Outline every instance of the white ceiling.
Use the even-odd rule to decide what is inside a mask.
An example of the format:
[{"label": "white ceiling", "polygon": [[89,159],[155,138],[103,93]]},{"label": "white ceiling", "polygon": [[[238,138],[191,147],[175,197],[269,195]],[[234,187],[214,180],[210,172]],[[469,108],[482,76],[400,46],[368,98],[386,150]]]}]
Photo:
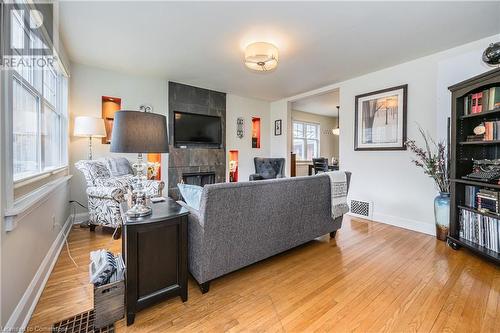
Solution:
[{"label": "white ceiling", "polygon": [[[244,96],[273,100],[307,91],[426,55],[500,32],[500,2],[302,2],[181,2],[84,2],[62,1],[60,5],[60,16],[63,39],[72,61],[89,65],[135,74],[158,77]],[[244,46],[253,41],[273,42],[280,49],[280,62],[277,70],[271,73],[256,73],[245,69],[242,60]]]},{"label": "white ceiling", "polygon": [[317,95],[309,96],[293,102],[292,105],[292,109],[304,112],[312,113],[320,115],[333,117],[337,117],[337,111],[336,106],[339,105],[339,90],[334,90],[329,92]]}]

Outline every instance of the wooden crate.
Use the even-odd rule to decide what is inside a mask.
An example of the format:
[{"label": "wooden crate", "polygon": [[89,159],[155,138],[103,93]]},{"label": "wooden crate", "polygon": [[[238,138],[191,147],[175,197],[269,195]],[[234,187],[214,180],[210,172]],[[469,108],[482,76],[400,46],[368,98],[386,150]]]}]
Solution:
[{"label": "wooden crate", "polygon": [[110,325],[123,318],[125,309],[125,280],[115,282],[94,288],[94,309],[95,313],[94,326],[97,329]]}]

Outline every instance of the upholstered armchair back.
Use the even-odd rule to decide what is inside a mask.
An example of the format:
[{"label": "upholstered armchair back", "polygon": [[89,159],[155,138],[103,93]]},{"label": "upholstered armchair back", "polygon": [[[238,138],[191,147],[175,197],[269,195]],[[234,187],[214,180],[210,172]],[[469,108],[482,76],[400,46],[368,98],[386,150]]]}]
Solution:
[{"label": "upholstered armchair back", "polygon": [[75,166],[78,170],[82,172],[85,178],[88,187],[96,186],[100,185],[99,179],[108,179],[112,176],[106,165],[102,161],[94,160],[81,160],[77,162],[76,161]]},{"label": "upholstered armchair back", "polygon": [[285,158],[265,158],[255,157],[254,160],[255,170],[258,175],[263,179],[284,178],[284,172]]}]

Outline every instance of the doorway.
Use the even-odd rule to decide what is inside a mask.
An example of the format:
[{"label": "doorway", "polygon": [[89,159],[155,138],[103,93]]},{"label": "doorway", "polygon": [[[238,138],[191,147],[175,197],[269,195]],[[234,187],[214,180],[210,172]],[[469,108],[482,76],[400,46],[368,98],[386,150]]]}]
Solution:
[{"label": "doorway", "polygon": [[324,158],[327,162],[330,170],[338,168],[339,164],[339,138],[340,126],[339,116],[340,112],[339,107],[339,88],[303,98],[291,102],[291,130],[292,164],[295,156],[295,176],[304,176],[317,173],[313,166],[313,158]]}]

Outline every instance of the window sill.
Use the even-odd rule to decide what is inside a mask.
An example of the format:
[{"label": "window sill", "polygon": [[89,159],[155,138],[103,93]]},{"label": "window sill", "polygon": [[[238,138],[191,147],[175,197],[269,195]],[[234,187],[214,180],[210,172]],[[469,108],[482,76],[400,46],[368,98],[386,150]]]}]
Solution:
[{"label": "window sill", "polygon": [[64,166],[55,168],[39,173],[19,179],[14,181],[14,188],[18,188],[29,184],[43,179],[68,169],[67,165]]},{"label": "window sill", "polygon": [[46,184],[34,191],[20,198],[14,203],[13,207],[5,209],[4,214],[4,229],[8,232],[14,230],[17,226],[19,221],[24,217],[30,213],[48,199],[48,197],[60,187],[68,182],[73,176],[69,175]]}]

